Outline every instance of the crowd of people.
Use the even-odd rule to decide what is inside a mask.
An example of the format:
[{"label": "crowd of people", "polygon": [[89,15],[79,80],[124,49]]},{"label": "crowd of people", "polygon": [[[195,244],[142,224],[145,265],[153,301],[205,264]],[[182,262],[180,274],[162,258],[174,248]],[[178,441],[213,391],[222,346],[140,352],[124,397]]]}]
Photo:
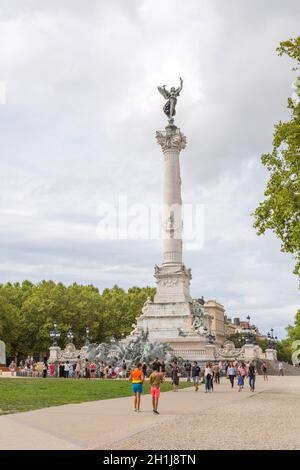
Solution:
[{"label": "crowd of people", "polygon": [[[236,387],[239,393],[245,388],[247,378],[251,392],[255,391],[256,376],[258,372],[254,360],[247,363],[242,361],[238,362],[208,362],[204,365],[197,362],[187,361],[183,364],[178,364],[175,360],[168,365],[157,357],[151,364],[139,363],[135,368],[129,369],[125,361],[120,364],[90,361],[86,358],[77,357],[76,361],[50,361],[45,357],[43,362],[37,362],[29,355],[25,360],[21,360],[18,367],[15,361],[11,361],[9,368],[12,376],[16,374],[26,377],[51,377],[81,379],[79,378],[92,379],[129,379],[132,385],[132,391],[134,395],[134,410],[139,413],[144,380],[150,379],[153,413],[158,414],[158,403],[160,395],[160,386],[166,377],[170,378],[174,392],[178,391],[180,381],[183,376],[187,382],[192,382],[196,393],[199,389],[199,385],[203,385],[205,393],[213,392],[214,386],[219,384],[221,377],[228,379],[231,388]],[[264,381],[268,381],[268,370],[265,362],[260,367],[260,372],[263,376]],[[283,364],[279,361],[278,366],[279,375],[283,375]]]},{"label": "crowd of people", "polygon": [[[214,384],[220,384],[220,376],[224,376],[229,382],[232,389],[237,382],[237,391],[241,392],[245,385],[246,378],[248,378],[251,393],[255,391],[255,381],[257,373],[255,362],[251,361],[247,364],[243,362],[225,362],[224,364],[221,362],[215,363],[207,362],[204,367],[199,365],[196,360],[192,363],[188,361],[181,368],[175,360],[170,367],[170,375],[174,392],[178,391],[179,383],[183,371],[188,382],[193,382],[196,393],[199,389],[199,385],[204,383],[204,389],[205,393],[214,391]],[[149,375],[149,380],[151,387],[152,405],[154,414],[159,414],[158,409],[158,402],[160,395],[160,384],[164,381],[166,374],[166,365],[157,358],[151,365],[151,371]],[[143,368],[143,364],[139,363],[136,368],[131,371],[129,378],[132,384],[132,391],[134,395],[134,412],[140,412],[141,395],[143,388],[143,383],[146,377]],[[261,366],[261,373],[263,374],[264,380],[268,380],[267,367],[264,362]]]}]

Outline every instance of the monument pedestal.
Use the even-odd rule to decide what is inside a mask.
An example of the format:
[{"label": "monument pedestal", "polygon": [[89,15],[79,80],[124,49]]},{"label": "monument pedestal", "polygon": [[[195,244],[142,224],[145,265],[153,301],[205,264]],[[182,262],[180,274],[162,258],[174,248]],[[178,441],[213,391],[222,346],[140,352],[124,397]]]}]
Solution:
[{"label": "monument pedestal", "polygon": [[61,351],[61,348],[58,346],[52,346],[49,348],[50,352],[49,361],[51,362],[55,362],[59,360]]},{"label": "monument pedestal", "polygon": [[276,361],[277,361],[277,351],[274,349],[270,349],[270,348],[265,350],[265,357],[267,360]]}]

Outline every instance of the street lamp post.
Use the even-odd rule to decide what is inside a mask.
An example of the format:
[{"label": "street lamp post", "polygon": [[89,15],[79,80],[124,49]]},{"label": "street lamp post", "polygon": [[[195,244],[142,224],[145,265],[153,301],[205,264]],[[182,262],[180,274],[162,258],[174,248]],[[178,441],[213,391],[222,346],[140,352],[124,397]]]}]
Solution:
[{"label": "street lamp post", "polygon": [[57,326],[57,321],[55,320],[53,324],[53,330],[50,331],[50,337],[52,341],[52,345],[54,349],[55,347],[55,359],[54,363],[55,363],[56,376],[58,376],[58,344],[57,342],[61,335],[61,333]]},{"label": "street lamp post", "polygon": [[61,332],[59,331],[57,327],[57,324],[56,319],[53,324],[53,330],[50,331],[50,337],[52,341],[52,345],[56,347],[58,346],[57,341],[60,337],[61,336]]},{"label": "street lamp post", "polygon": [[71,330],[69,330],[67,334],[68,341],[69,343],[73,343],[73,340],[74,336]]}]

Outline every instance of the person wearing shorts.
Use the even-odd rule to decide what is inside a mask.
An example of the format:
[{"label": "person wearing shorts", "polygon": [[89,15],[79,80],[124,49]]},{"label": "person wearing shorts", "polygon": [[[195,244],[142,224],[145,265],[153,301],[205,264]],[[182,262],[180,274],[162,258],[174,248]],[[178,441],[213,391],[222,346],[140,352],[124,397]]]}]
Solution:
[{"label": "person wearing shorts", "polygon": [[164,378],[164,373],[159,371],[158,369],[155,365],[149,379],[149,380],[151,387],[151,392],[153,411],[154,414],[159,414],[158,409],[157,411],[158,405],[158,403],[160,395],[160,384],[163,382]]},{"label": "person wearing shorts", "polygon": [[194,361],[194,363],[192,369],[192,378],[195,389],[195,391],[198,391],[199,386],[200,374],[201,370],[197,362],[198,361]]},{"label": "person wearing shorts", "polygon": [[136,412],[140,412],[140,402],[144,377],[142,370],[142,364],[138,362],[137,368],[131,371],[129,380],[131,381],[132,386],[132,390],[134,394],[134,411]]}]

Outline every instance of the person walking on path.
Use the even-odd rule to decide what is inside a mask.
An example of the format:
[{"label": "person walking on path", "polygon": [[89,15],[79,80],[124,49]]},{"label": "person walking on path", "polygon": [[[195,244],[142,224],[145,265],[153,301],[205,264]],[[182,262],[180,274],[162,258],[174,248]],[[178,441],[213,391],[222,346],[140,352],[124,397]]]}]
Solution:
[{"label": "person walking on path", "polygon": [[194,361],[194,363],[192,369],[192,378],[195,389],[195,391],[198,391],[200,376],[201,369],[200,368],[197,362],[198,361]]},{"label": "person walking on path", "polygon": [[85,362],[85,373],[84,375],[86,379],[90,379],[91,378],[90,365],[89,361],[86,357]]},{"label": "person walking on path", "polygon": [[15,374],[16,368],[16,364],[14,360],[13,359],[9,365],[9,369],[11,373],[11,376],[14,376]]},{"label": "person walking on path", "polygon": [[46,378],[47,376],[48,368],[48,364],[47,357],[45,357],[43,363],[42,370],[43,378]]},{"label": "person walking on path", "polygon": [[279,376],[283,376],[284,374],[283,367],[283,363],[280,361],[278,364],[278,366]]},{"label": "person walking on path", "polygon": [[132,386],[132,390],[134,394],[134,411],[136,412],[140,412],[140,403],[141,399],[142,389],[144,378],[142,370],[142,364],[138,362],[137,367],[137,368],[131,371],[130,374],[129,380],[131,381]]},{"label": "person walking on path", "polygon": [[261,371],[263,375],[264,379],[264,381],[268,381],[267,368],[265,363],[263,363],[261,367]]},{"label": "person walking on path", "polygon": [[82,362],[80,356],[77,356],[77,358],[75,370],[75,376],[78,380],[80,378],[81,374],[81,370]]},{"label": "person walking on path", "polygon": [[160,385],[163,381],[164,380],[164,376],[163,372],[159,372],[155,367],[150,375],[149,380],[151,387],[151,395],[152,399],[153,413],[155,414],[159,414],[158,409],[158,403],[160,395]]},{"label": "person walking on path", "polygon": [[255,365],[253,361],[251,361],[248,370],[248,377],[249,379],[250,391],[253,392],[255,391],[255,387],[256,371]]},{"label": "person walking on path", "polygon": [[234,386],[234,381],[236,374],[236,370],[232,363],[231,362],[227,369],[227,374],[229,378],[231,385],[232,389]]},{"label": "person walking on path", "polygon": [[156,369],[157,370],[160,372],[161,368],[161,364],[158,357],[157,356],[152,364],[152,370]]},{"label": "person walking on path", "polygon": [[237,384],[239,388],[238,389],[239,393],[243,388],[244,384],[244,378],[242,376],[240,371],[238,369],[237,378]]},{"label": "person walking on path", "polygon": [[93,361],[90,365],[90,368],[91,378],[96,378],[96,365]]},{"label": "person walking on path", "polygon": [[53,377],[55,372],[55,363],[53,362],[51,362],[50,367],[50,377]]},{"label": "person walking on path", "polygon": [[145,379],[146,377],[147,379],[147,364],[144,362],[142,366],[142,371]]},{"label": "person walking on path", "polygon": [[220,383],[220,369],[218,364],[215,364],[213,368],[214,376],[215,383]]},{"label": "person walking on path", "polygon": [[64,378],[69,378],[70,366],[69,361],[66,361],[65,365],[64,363]]},{"label": "person walking on path", "polygon": [[123,360],[122,365],[122,370],[121,374],[123,379],[127,378],[126,377],[127,366],[125,360]]},{"label": "person walking on path", "polygon": [[243,384],[242,383],[242,388],[244,388],[244,382],[247,374],[247,370],[246,365],[242,362],[238,369],[238,372],[240,372],[242,378]]},{"label": "person walking on path", "polygon": [[178,390],[180,374],[180,369],[178,366],[176,360],[173,364],[171,374],[173,389],[174,392],[177,392]]},{"label": "person walking on path", "polygon": [[190,362],[188,360],[186,364],[185,362],[185,369],[187,378],[187,382],[190,382],[191,380],[191,371],[192,367]]},{"label": "person walking on path", "polygon": [[205,374],[205,393],[206,393],[210,390],[212,390],[212,371],[210,363],[207,363],[205,369],[204,376]]}]

